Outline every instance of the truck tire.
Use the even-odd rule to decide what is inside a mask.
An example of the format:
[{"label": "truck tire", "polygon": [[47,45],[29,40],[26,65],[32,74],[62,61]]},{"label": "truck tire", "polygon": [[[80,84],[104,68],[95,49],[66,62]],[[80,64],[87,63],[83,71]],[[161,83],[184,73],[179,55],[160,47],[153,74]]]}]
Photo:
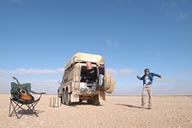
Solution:
[{"label": "truck tire", "polygon": [[88,100],[87,101],[88,104],[93,104],[93,100],[90,99]]},{"label": "truck tire", "polygon": [[98,105],[100,105],[99,98],[98,94],[97,96],[96,94],[93,99],[93,104],[97,106]]},{"label": "truck tire", "polygon": [[88,104],[96,105],[100,105],[99,98],[98,94],[97,96],[96,94],[94,97],[88,100],[87,101]]},{"label": "truck tire", "polygon": [[61,97],[61,100],[62,104],[66,104],[66,97],[64,92]]},{"label": "truck tire", "polygon": [[79,103],[82,103],[84,101],[81,99],[79,99]]},{"label": "truck tire", "polygon": [[113,92],[115,88],[115,84],[116,82],[114,78],[111,78],[113,77],[109,74],[111,73],[106,72],[105,77],[106,77],[105,82],[106,83],[105,90],[106,93],[112,93]]},{"label": "truck tire", "polygon": [[71,103],[71,94],[66,91],[65,94],[65,103],[66,105],[70,105]]}]

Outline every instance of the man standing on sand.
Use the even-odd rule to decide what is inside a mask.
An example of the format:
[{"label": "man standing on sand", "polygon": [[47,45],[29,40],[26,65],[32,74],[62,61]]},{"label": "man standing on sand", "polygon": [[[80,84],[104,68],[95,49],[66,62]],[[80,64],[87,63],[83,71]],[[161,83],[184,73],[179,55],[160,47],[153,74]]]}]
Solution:
[{"label": "man standing on sand", "polygon": [[154,73],[150,73],[149,69],[147,67],[144,71],[144,75],[141,77],[140,78],[137,74],[137,78],[141,80],[143,80],[143,84],[142,99],[141,98],[142,103],[141,106],[143,107],[145,103],[145,98],[144,100],[145,96],[146,91],[147,91],[149,98],[148,104],[149,102],[148,108],[151,109],[152,107],[152,88],[153,76],[155,76],[161,78],[163,78],[159,75]]}]

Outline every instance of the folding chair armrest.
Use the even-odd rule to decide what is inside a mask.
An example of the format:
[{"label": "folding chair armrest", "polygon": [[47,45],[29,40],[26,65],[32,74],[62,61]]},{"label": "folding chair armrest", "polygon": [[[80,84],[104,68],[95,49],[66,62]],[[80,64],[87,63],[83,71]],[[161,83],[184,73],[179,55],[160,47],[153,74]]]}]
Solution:
[{"label": "folding chair armrest", "polygon": [[40,92],[40,93],[30,90],[30,92],[32,92],[34,94],[47,94],[44,92]]}]

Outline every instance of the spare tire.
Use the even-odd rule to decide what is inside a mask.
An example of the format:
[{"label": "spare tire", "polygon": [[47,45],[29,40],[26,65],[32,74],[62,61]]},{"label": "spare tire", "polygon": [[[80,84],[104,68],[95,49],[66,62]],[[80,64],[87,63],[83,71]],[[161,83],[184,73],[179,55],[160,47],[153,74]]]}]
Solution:
[{"label": "spare tire", "polygon": [[110,75],[110,73],[106,72],[105,77],[105,92],[108,93],[112,93],[114,91],[115,87],[115,79],[111,77],[113,76]]}]

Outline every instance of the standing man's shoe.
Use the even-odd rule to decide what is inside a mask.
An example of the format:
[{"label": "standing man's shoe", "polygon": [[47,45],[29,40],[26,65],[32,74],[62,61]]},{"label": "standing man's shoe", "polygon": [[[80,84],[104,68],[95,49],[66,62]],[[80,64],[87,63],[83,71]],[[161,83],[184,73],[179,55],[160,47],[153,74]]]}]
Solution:
[{"label": "standing man's shoe", "polygon": [[141,107],[144,107],[144,103],[143,104],[142,102]]},{"label": "standing man's shoe", "polygon": [[152,109],[152,104],[149,104],[148,107],[148,109]]}]

